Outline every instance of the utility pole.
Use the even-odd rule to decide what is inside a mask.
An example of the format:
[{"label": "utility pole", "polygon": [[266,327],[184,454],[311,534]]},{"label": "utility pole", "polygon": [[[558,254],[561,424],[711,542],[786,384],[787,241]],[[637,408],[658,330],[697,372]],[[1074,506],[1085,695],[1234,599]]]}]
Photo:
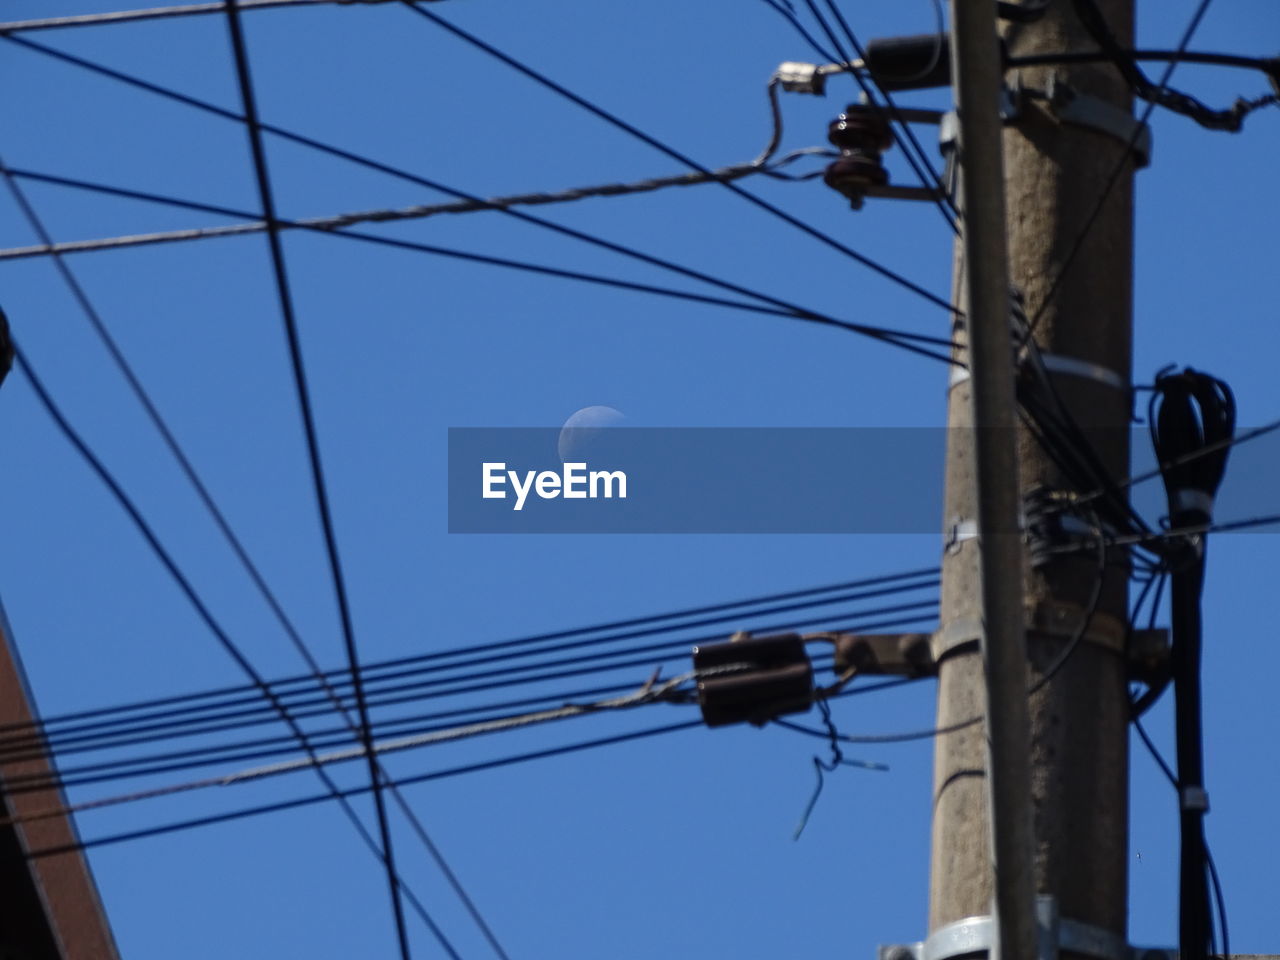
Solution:
[{"label": "utility pole", "polygon": [[1021,508],[1015,433],[1014,369],[1009,328],[1009,293],[1000,100],[1003,79],[994,3],[952,0],[952,84],[955,92],[962,232],[959,241],[959,304],[965,320],[969,430],[964,435],[972,454],[974,545],[981,627],[976,632],[983,677],[986,753],[987,833],[993,885],[990,909],[1000,954],[1018,960],[1034,959],[1037,939],[1034,909],[1025,633],[1022,599],[1023,550],[1017,527]]},{"label": "utility pole", "polygon": [[[992,179],[992,161],[966,124],[996,110],[985,77],[968,74],[996,57],[991,0],[952,0],[954,83],[959,100],[964,240],[957,247],[955,300],[968,315],[955,329],[957,340],[970,343],[971,376],[954,377],[949,396],[947,474],[944,521],[949,534],[943,565],[942,622],[933,647],[939,675],[937,724],[944,729],[978,715],[992,718],[936,738],[929,932],[967,918],[991,915],[996,901],[1026,910],[1032,895],[1051,896],[1057,917],[1124,938],[1127,911],[1128,702],[1123,641],[1128,577],[1120,566],[1106,570],[1099,600],[1076,651],[1043,688],[1026,695],[1081,626],[1099,573],[1096,558],[1065,557],[1033,570],[1025,556],[994,582],[1013,518],[988,516],[1001,493],[989,484],[1008,482],[990,469],[1001,430],[974,429],[1015,420],[1014,409],[993,409],[989,381],[1010,358],[1007,291],[999,291],[1001,266],[977,245],[991,243],[991,197],[981,199],[979,178]],[[1043,97],[1022,97],[1002,130],[1008,280],[1021,291],[1056,390],[1114,477],[1128,476],[1131,363],[1132,162],[1124,169],[1061,282],[1053,283],[1129,144],[1121,131],[1131,100],[1115,68],[1095,64],[1027,70],[1011,81],[1030,91],[1063,91],[1078,109],[1069,118]],[[1019,696],[1029,715],[1033,863],[1029,889],[1017,875],[1018,831],[1024,826],[1016,801],[1006,815],[999,805],[1020,789],[1021,769],[1001,765],[998,746],[1020,735],[996,726],[1018,718],[1004,701],[1008,688],[988,690],[983,652],[996,653],[1008,627],[1000,612],[1018,595],[1028,671]],[[1070,2],[1051,3],[1039,19],[1002,25],[1011,56],[1095,49]],[[1020,487],[1064,490],[1066,483],[1032,437],[1017,429]],[[1133,0],[1096,0],[1121,45],[1131,47]],[[1016,917],[1000,915],[996,923],[1005,931],[1004,960],[1030,960],[1036,955]],[[1000,877],[993,876],[992,796],[996,811]]]}]

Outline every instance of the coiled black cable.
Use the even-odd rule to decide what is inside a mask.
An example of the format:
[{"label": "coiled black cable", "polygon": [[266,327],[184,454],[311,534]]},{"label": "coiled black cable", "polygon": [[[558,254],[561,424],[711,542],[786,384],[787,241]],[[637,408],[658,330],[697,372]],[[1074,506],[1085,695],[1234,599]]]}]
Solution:
[{"label": "coiled black cable", "polygon": [[[1208,804],[1204,783],[1200,674],[1202,641],[1201,599],[1205,569],[1205,541],[1202,533],[1172,542],[1171,606],[1172,624],[1172,670],[1175,695],[1175,731],[1181,838],[1180,889],[1180,956],[1185,960],[1206,960],[1211,951],[1211,918],[1209,892],[1209,865],[1203,823]],[[1173,529],[1211,524],[1214,499],[1225,471],[1235,427],[1236,409],[1233,393],[1223,381],[1189,368],[1157,375],[1149,412],[1151,436],[1167,492],[1170,524]],[[1222,448],[1190,460],[1185,458],[1218,443]]]}]

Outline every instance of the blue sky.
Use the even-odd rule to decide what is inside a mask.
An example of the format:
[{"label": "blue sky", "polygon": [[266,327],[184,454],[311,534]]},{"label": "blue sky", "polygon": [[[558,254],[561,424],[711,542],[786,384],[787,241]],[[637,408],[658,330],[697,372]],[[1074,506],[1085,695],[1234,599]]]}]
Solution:
[{"label": "blue sky", "polygon": [[[643,426],[940,426],[945,412],[946,367],[841,331],[310,235],[287,235],[285,243],[362,658],[372,661],[930,565],[939,557],[937,536],[450,536],[446,531],[446,430],[461,426],[555,427],[578,408],[607,403]],[[860,954],[925,933],[931,748],[928,742],[856,751],[893,769],[834,774],[801,841],[790,834],[811,792],[814,742],[777,729],[698,730],[409,787],[405,792],[512,956],[786,956],[826,949]],[[264,240],[259,235],[73,256],[68,261],[322,664],[344,663]],[[681,167],[392,3],[245,13],[263,119],[487,197],[680,173]],[[117,506],[75,455],[15,372],[0,393],[0,498],[9,505],[0,553],[0,591],[42,711],[50,714],[243,682]],[[90,859],[126,958],[394,955],[383,874],[329,804],[94,850]],[[1154,163],[1137,178],[1136,379],[1168,363],[1191,363],[1231,382],[1246,426],[1280,416],[1274,361],[1280,349],[1273,284],[1280,111],[1256,113],[1240,136],[1205,132],[1184,118],[1156,114]],[[764,84],[778,63],[813,55],[764,3],[500,4],[474,0],[430,8],[711,167],[753,159],[769,136]],[[4,307],[23,346],[72,420],[116,473],[255,666],[268,677],[298,673],[302,666],[194,498],[48,261],[1,262]],[[1213,543],[1206,596],[1205,691],[1210,840],[1226,889],[1234,950],[1274,952],[1271,802],[1279,786],[1266,679],[1280,663],[1269,637],[1277,545],[1270,535],[1236,535]],[[253,210],[258,206],[242,127],[5,44],[0,152],[11,166]],[[848,319],[943,335],[947,315],[714,185],[541,208],[538,215]],[[225,24],[218,16],[43,32],[32,39],[239,110]],[[747,188],[941,295],[948,294],[951,236],[928,205],[873,200],[857,214],[822,184],[745,181]],[[494,213],[370,227],[369,232],[686,289],[696,284]],[[1173,798],[1152,762],[1134,751],[1130,937],[1141,944],[1175,941],[1177,842]],[[267,143],[281,216],[300,217],[440,201],[442,196],[273,138]],[[27,182],[28,196],[59,241],[223,223],[222,218]],[[692,717],[664,706],[388,758],[390,771],[403,776]],[[83,814],[85,838],[316,791],[313,778],[297,777]],[[1211,8],[1192,48],[1272,56],[1280,14],[1269,0],[1224,0]],[[465,958],[486,956],[486,946],[398,816],[392,816],[401,868]],[[848,733],[917,729],[932,722],[932,685],[844,700],[834,714]],[[785,97],[785,149],[820,144],[853,84],[833,81],[826,99]],[[931,30],[932,8],[926,2],[843,4],[862,38]],[[1185,66],[1176,83],[1215,105],[1265,89],[1256,75]],[[1140,45],[1174,47],[1193,3],[1140,4]],[[6,0],[4,19],[115,9],[107,0]],[[0,197],[0,247],[35,242],[8,195]],[[441,955],[430,935],[410,916],[415,957]],[[1163,703],[1149,722],[1167,748],[1172,717]],[[941,106],[945,91],[900,96],[902,104]],[[889,160],[896,182],[910,179],[899,152]],[[73,790],[72,800],[116,791],[110,785]]]}]

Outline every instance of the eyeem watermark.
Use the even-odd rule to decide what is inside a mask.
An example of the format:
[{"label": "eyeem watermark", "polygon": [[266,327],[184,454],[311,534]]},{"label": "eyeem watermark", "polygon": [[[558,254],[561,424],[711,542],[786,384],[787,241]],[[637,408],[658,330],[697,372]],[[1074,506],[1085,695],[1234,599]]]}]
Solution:
[{"label": "eyeem watermark", "polygon": [[627,499],[627,478],[624,471],[588,471],[585,462],[565,462],[560,473],[550,470],[528,470],[522,474],[515,470],[508,470],[506,462],[484,462],[482,466],[482,498],[487,499],[506,499],[508,495],[506,487],[508,482],[515,496],[513,510],[522,511],[530,492],[535,492],[540,499],[583,499],[611,498]]},{"label": "eyeem watermark", "polygon": [[[940,510],[948,430],[936,427],[788,428],[605,428],[561,450],[561,428],[450,428],[447,461],[447,530],[457,534],[922,534],[950,539],[957,526],[972,518]],[[1280,461],[1280,431],[1232,448],[1235,476],[1260,478],[1254,483],[1224,484],[1214,513],[1227,520],[1275,513],[1275,477]],[[1135,508],[1154,520],[1168,509],[1160,487],[1138,484],[1132,490]],[[1143,435],[1106,437],[1108,443],[1131,441],[1135,455],[1131,475],[1141,475],[1155,462]]]}]

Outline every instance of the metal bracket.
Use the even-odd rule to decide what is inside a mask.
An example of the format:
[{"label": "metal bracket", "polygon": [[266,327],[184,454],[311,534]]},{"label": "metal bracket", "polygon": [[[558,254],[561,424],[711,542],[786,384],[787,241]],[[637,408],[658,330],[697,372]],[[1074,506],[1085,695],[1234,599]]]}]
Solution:
[{"label": "metal bracket", "polygon": [[[1053,896],[1038,896],[1036,906],[1038,929],[1038,960],[1056,960],[1062,952],[1082,955],[1097,960],[1176,960],[1176,950],[1169,948],[1138,948],[1131,946],[1120,936],[1102,928],[1060,917]],[[963,919],[936,929],[926,940],[914,943],[878,947],[878,960],[951,960],[963,957],[996,956],[997,928],[991,916],[978,916]]]},{"label": "metal bracket", "polygon": [[961,647],[976,646],[980,643],[984,634],[982,623],[977,620],[963,618],[953,620],[933,634],[931,650],[935,664],[940,662],[951,652]]},{"label": "metal bracket", "polygon": [[[1035,605],[1030,622],[1032,631],[1056,638],[1073,638],[1085,624],[1086,611],[1076,604],[1058,601],[1043,601]],[[1126,651],[1126,626],[1116,618],[1101,612],[1095,612],[1088,620],[1082,640],[1120,654]]]},{"label": "metal bracket", "polygon": [[944,545],[944,553],[951,554],[957,552],[963,543],[978,538],[977,520],[957,517],[951,523],[947,529]]},{"label": "metal bracket", "polygon": [[[1150,685],[1167,673],[1170,654],[1168,631],[1162,629],[1127,631],[1114,617],[1096,613],[1080,640],[1111,651],[1125,657],[1127,677]],[[1079,629],[1084,611],[1074,605],[1056,602],[1039,604],[1034,610],[1028,629],[1054,638],[1072,638]],[[979,620],[961,618],[950,622],[932,635],[929,646],[934,665],[930,672],[936,672],[936,664],[958,649],[978,645],[983,635],[983,627]]]},{"label": "metal bracket", "polygon": [[[1121,391],[1129,390],[1122,376],[1115,371],[1098,364],[1061,354],[1042,353],[1039,358],[1045,369],[1051,373],[1070,376],[1090,380]],[[969,380],[970,374],[967,368],[953,367],[949,380],[949,389]]]},{"label": "metal bracket", "polygon": [[1127,111],[1099,98],[1079,93],[1055,75],[1050,75],[1046,96],[1053,113],[1060,122],[1088,128],[1109,135],[1134,151],[1136,167],[1141,168],[1149,165],[1152,151],[1152,137],[1150,127],[1141,123]]},{"label": "metal bracket", "polygon": [[925,187],[900,186],[891,184],[872,184],[865,187],[864,196],[887,199],[926,201],[931,202],[941,198],[942,193],[936,189]]},{"label": "metal bracket", "polygon": [[[947,196],[954,197],[959,189],[958,176],[957,150],[959,139],[959,125],[957,113],[953,110],[940,114],[936,120],[939,131],[939,153],[944,159],[943,183]],[[1019,116],[1021,101],[1021,88],[1002,85],[1000,96],[999,113],[1003,123],[1011,123]]]},{"label": "metal bracket", "polygon": [[[1150,126],[1141,123],[1127,111],[1099,98],[1079,93],[1055,75],[1051,75],[1047,89],[1043,93],[1023,88],[1016,72],[1011,81],[1001,87],[1000,113],[1003,123],[1012,123],[1020,117],[1024,101],[1031,97],[1046,100],[1052,113],[1059,122],[1087,128],[1110,136],[1131,148],[1135,155],[1135,164],[1139,168],[1149,165],[1153,147]],[[944,181],[949,192],[954,192],[958,122],[954,111],[943,115],[939,123],[939,149],[945,160]]]},{"label": "metal bracket", "polygon": [[839,674],[853,668],[860,675],[894,675],[914,677],[932,676],[936,673],[933,657],[930,649],[931,635],[920,633],[896,634],[865,634],[844,633],[835,635],[835,650],[834,667]]},{"label": "metal bracket", "polygon": [[1104,366],[1077,358],[1060,354],[1042,353],[1040,359],[1047,371],[1095,381],[1122,391],[1129,389],[1124,379],[1119,373]]}]

